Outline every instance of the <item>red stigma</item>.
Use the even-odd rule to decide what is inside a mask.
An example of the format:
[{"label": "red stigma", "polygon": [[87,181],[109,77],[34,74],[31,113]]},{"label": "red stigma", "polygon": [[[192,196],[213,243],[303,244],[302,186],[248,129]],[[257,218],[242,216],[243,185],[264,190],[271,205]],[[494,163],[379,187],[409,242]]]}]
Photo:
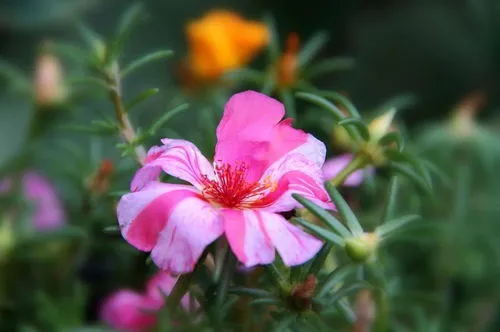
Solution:
[{"label": "red stigma", "polygon": [[246,174],[248,167],[245,163],[236,163],[235,165],[225,164],[218,164],[215,166],[216,180],[210,180],[205,175],[205,187],[203,191],[204,196],[209,200],[222,206],[228,208],[240,208],[250,206],[255,200],[264,196],[266,192],[272,185],[267,182],[263,184],[258,182],[252,182],[250,183],[246,181]]}]

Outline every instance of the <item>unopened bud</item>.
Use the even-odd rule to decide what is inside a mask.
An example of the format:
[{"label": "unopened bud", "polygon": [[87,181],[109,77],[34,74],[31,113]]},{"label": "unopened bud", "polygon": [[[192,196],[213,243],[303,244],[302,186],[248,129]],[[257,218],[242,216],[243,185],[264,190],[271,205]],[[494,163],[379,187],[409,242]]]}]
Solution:
[{"label": "unopened bud", "polygon": [[107,55],[107,49],[105,43],[101,40],[97,38],[93,40],[92,45],[93,46],[92,55],[94,60],[98,65],[102,65],[105,63]]},{"label": "unopened bud", "polygon": [[58,58],[45,50],[39,56],[37,60],[34,79],[36,104],[40,106],[48,106],[60,103],[65,97],[65,93],[62,80],[63,80],[62,66]]},{"label": "unopened bud", "polygon": [[345,240],[345,249],[347,254],[353,261],[358,262],[365,262],[373,257],[376,251],[378,245],[379,239],[378,235],[374,233],[365,233],[358,237],[349,238]]},{"label": "unopened bud", "polygon": [[286,48],[284,53],[280,58],[277,65],[277,77],[279,86],[283,87],[287,87],[293,85],[296,81],[297,77],[298,63],[299,39],[298,35],[295,33],[291,33],[288,37],[286,44]]},{"label": "unopened bud", "polygon": [[376,309],[372,293],[368,289],[363,289],[356,295],[356,320],[353,327],[353,332],[367,332],[371,331],[372,324],[375,318],[375,311]]},{"label": "unopened bud", "polygon": [[107,160],[103,160],[94,176],[90,178],[88,186],[91,193],[97,195],[105,193],[109,188],[109,180],[114,170],[114,167],[111,161]]},{"label": "unopened bud", "polygon": [[475,120],[476,115],[480,108],[484,105],[486,98],[485,94],[480,91],[468,94],[455,108],[455,111],[452,115],[450,125],[451,131],[455,136],[460,137],[469,137],[473,135],[477,130],[477,126]]},{"label": "unopened bud", "polygon": [[368,126],[370,134],[371,139],[374,143],[378,141],[391,130],[392,122],[396,112],[396,109],[390,109],[390,110],[372,120]]},{"label": "unopened bud", "polygon": [[307,276],[306,280],[302,283],[295,287],[295,288],[292,292],[291,296],[291,300],[293,308],[299,311],[303,311],[308,310],[312,308],[312,299],[316,290],[317,284],[317,278],[311,274]]}]

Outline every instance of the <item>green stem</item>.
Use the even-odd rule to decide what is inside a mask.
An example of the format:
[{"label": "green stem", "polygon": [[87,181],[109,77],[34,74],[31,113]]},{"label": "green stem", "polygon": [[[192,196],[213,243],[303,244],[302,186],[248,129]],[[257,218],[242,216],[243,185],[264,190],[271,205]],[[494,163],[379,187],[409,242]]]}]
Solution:
[{"label": "green stem", "polygon": [[120,129],[120,133],[124,141],[131,145],[135,145],[135,156],[138,162],[142,165],[146,156],[146,151],[144,147],[136,144],[137,139],[137,135],[132,125],[122,101],[121,92],[120,71],[118,65],[112,67],[111,74],[105,76],[108,84],[108,89],[111,101],[114,104],[115,114]]},{"label": "green stem", "polygon": [[368,164],[368,160],[364,155],[358,154],[354,156],[354,157],[349,164],[340,171],[335,178],[330,181],[333,186],[338,187],[343,184],[348,177],[357,170],[362,169]]},{"label": "green stem", "polygon": [[217,291],[215,301],[215,308],[220,308],[224,303],[226,297],[230,282],[236,267],[236,258],[231,251],[227,251],[222,270],[220,281],[217,287]]},{"label": "green stem", "polygon": [[375,290],[376,308],[376,317],[373,328],[374,326],[373,332],[384,332],[388,331],[389,311],[387,297],[383,289]]},{"label": "green stem", "polygon": [[194,272],[189,273],[181,275],[177,281],[174,287],[168,297],[166,302],[166,306],[170,313],[176,310],[182,298],[187,292],[193,278]]},{"label": "green stem", "polygon": [[171,312],[178,308],[181,300],[188,290],[195,274],[204,263],[207,255],[206,249],[198,261],[194,269],[191,273],[184,274],[179,277],[174,287],[170,293],[168,297],[166,302],[166,306],[169,312]]}]

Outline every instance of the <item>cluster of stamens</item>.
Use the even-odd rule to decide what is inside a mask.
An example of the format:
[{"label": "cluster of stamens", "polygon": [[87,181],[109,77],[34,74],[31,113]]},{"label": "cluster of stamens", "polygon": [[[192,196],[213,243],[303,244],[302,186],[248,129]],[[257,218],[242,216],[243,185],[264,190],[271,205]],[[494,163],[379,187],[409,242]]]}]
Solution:
[{"label": "cluster of stamens", "polygon": [[268,180],[263,183],[258,182],[247,182],[246,177],[248,166],[243,162],[238,162],[233,165],[222,163],[217,163],[215,167],[216,179],[210,179],[204,175],[204,181],[205,187],[202,194],[209,200],[223,207],[230,208],[242,208],[247,207],[257,200],[265,195],[272,186]]}]

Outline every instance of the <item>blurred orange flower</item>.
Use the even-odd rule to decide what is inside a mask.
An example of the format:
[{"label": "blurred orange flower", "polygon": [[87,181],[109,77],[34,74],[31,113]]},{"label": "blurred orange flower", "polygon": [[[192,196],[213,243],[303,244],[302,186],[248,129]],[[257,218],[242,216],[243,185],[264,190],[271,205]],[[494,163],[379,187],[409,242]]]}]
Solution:
[{"label": "blurred orange flower", "polygon": [[229,11],[221,10],[213,10],[208,13],[202,18],[189,23],[187,29],[189,52],[187,64],[192,74],[201,79],[206,80],[215,79],[228,70],[239,68],[248,63],[262,48],[268,44],[270,37],[269,30],[265,24],[258,22],[246,20],[237,14]]}]

